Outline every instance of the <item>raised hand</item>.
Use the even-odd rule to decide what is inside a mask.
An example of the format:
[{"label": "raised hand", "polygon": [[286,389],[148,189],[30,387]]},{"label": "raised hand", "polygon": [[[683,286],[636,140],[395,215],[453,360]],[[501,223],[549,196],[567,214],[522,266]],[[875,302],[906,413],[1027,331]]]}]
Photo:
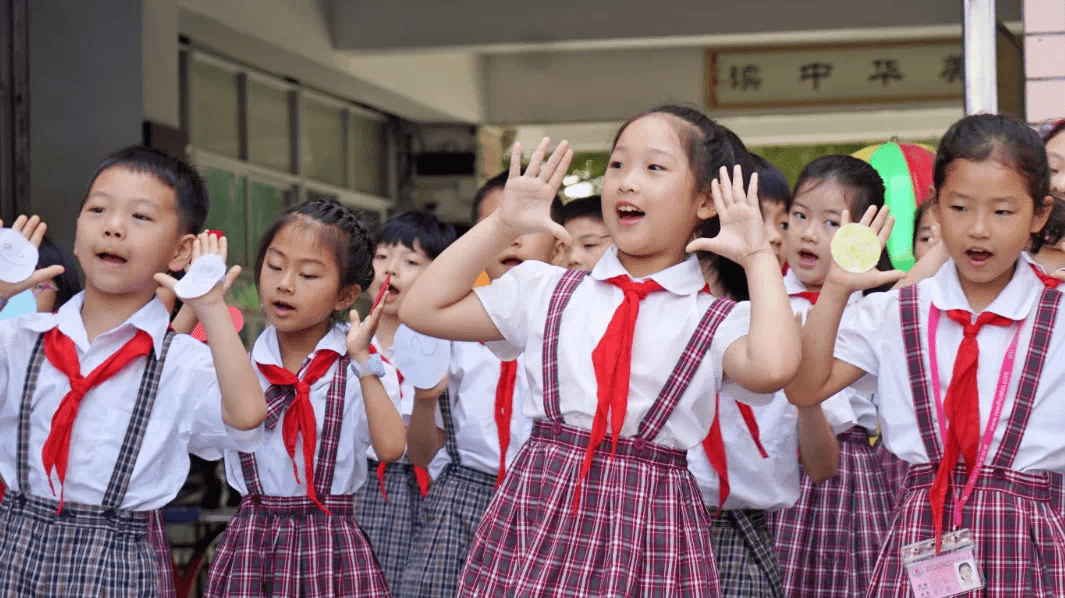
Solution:
[{"label": "raised hand", "polygon": [[511,155],[509,176],[496,214],[503,223],[515,229],[521,234],[543,231],[548,232],[567,243],[571,240],[566,229],[551,219],[551,204],[557,194],[563,178],[568,170],[573,154],[566,141],[562,141],[553,151],[545,164],[542,163],[550,142],[546,136],[533,153],[525,172],[521,173],[521,145],[515,142]]},{"label": "raised hand", "polygon": [[[63,273],[65,269],[59,265],[52,265],[35,271],[25,280],[15,283],[7,283],[0,280],[0,299],[6,300],[23,291],[33,287],[39,283],[50,280]],[[32,243],[35,247],[39,247],[42,240],[47,230],[47,225],[36,215],[31,216],[19,215],[10,229],[19,233]],[[0,220],[0,227],[4,226]]]},{"label": "raised hand", "polygon": [[[198,316],[203,308],[218,304],[224,304],[224,296],[241,272],[240,265],[229,268],[225,278],[206,294],[200,297],[188,299],[184,301]],[[228,239],[223,236],[217,236],[204,232],[197,236],[193,243],[190,263],[203,255],[212,254],[219,255],[225,260],[228,253]],[[165,288],[167,294],[173,293],[174,286],[178,281],[166,273],[157,273],[154,277],[161,287]]]},{"label": "raised hand", "polygon": [[348,313],[351,325],[347,337],[346,342],[348,353],[352,358],[361,363],[370,358],[369,348],[376,332],[381,315],[388,298],[387,294],[368,315],[365,320],[361,320],[357,310],[353,309]]},{"label": "raised hand", "polygon": [[689,253],[697,251],[709,251],[725,257],[742,266],[755,254],[765,251],[772,252],[766,236],[757,196],[758,185],[757,174],[752,174],[748,190],[744,192],[741,166],[736,165],[731,179],[726,168],[722,165],[718,178],[711,182],[711,193],[720,223],[720,233],[713,238],[698,238],[689,243],[686,249]]},{"label": "raised hand", "polygon": [[[853,291],[863,290],[897,282],[905,277],[907,273],[897,270],[883,272],[875,268],[863,273],[854,273],[846,271],[832,259],[825,282],[831,282]],[[890,210],[886,205],[878,209],[874,206],[870,206],[866,211],[859,222],[864,225],[870,227],[877,236],[880,251],[882,251],[891,233],[894,223],[894,217],[890,215]],[[850,210],[843,210],[841,218],[841,226],[851,223]]]}]

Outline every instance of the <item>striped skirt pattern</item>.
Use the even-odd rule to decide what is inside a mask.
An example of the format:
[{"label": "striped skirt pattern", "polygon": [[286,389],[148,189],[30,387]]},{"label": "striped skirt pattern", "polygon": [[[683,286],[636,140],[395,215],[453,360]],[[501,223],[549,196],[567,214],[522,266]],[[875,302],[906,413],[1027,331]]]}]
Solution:
[{"label": "striped skirt pattern", "polygon": [[711,539],[714,550],[723,598],[784,598],[780,568],[773,539],[769,528],[765,511],[757,510],[728,510],[712,516],[712,526]]},{"label": "striped skirt pattern", "polygon": [[[1065,596],[1065,530],[1061,516],[1051,507],[1049,484],[1046,476],[1026,474],[1006,469],[985,466],[963,511],[962,526],[972,531],[978,568],[986,583],[984,590],[967,594],[986,598],[1049,597]],[[931,464],[912,465],[907,481],[907,493],[896,509],[866,595],[870,598],[912,596],[912,591],[902,563],[900,551],[903,546],[933,538],[934,531],[929,491],[936,472]],[[945,524],[952,521],[954,514],[953,501],[949,493],[944,510]],[[964,468],[960,466],[956,471],[954,488],[965,483]]]},{"label": "striped skirt pattern", "polygon": [[816,485],[802,472],[800,498],[793,507],[771,514],[770,521],[780,558],[785,594],[790,597],[833,598],[851,598],[864,592],[877,559],[895,500],[884,481],[878,450],[870,445],[866,431],[861,428],[854,428],[839,435],[839,465],[835,477]]},{"label": "striped skirt pattern", "polygon": [[422,524],[413,542],[409,562],[400,585],[393,593],[399,598],[454,598],[460,573],[475,531],[483,519],[494,492],[497,477],[450,462],[434,482],[422,506]]},{"label": "striped skirt pattern", "polygon": [[248,495],[243,498],[238,513],[230,522],[212,561],[205,595],[210,597],[249,598],[275,598],[389,597],[389,591],[366,538],[355,519],[353,496],[320,496],[321,501],[333,514],[327,515],[305,497],[283,497]]},{"label": "striped skirt pattern", "polygon": [[0,503],[0,596],[30,597],[39,598],[82,596],[118,598],[159,596],[158,562],[147,536],[147,513],[104,509],[100,507],[65,503],[62,514],[56,515],[58,502],[18,493],[8,492]]},{"label": "striped skirt pattern", "polygon": [[484,597],[535,596],[582,597],[719,596],[718,580],[710,539],[710,521],[693,477],[687,469],[685,452],[661,447],[640,438],[619,439],[615,458],[611,458],[609,436],[597,450],[589,474],[582,483],[580,504],[575,511],[574,499],[589,432],[557,422],[539,421],[508,472],[474,537],[456,595]]},{"label": "striped skirt pattern", "polygon": [[403,463],[392,463],[387,465],[384,476],[384,486],[387,493],[387,501],[381,490],[377,475],[377,461],[370,460],[367,481],[356,493],[357,520],[369,540],[382,572],[390,588],[397,587],[409,560],[412,541],[420,524],[420,509],[423,502],[412,465]]}]

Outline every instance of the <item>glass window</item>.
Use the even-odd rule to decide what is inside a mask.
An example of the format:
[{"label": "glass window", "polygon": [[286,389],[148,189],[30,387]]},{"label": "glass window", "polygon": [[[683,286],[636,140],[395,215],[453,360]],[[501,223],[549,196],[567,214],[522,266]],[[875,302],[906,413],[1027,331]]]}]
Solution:
[{"label": "glass window", "polygon": [[354,179],[352,187],[358,191],[383,197],[389,197],[387,169],[388,159],[388,122],[382,119],[377,119],[354,112],[351,115],[352,142],[351,147],[354,163]]},{"label": "glass window", "polygon": [[309,97],[305,97],[302,102],[300,149],[304,176],[341,187],[346,185],[346,163],[344,155],[344,109],[326,103],[317,101]]},{"label": "glass window", "polygon": [[228,263],[248,266],[246,211],[245,177],[218,168],[201,168],[200,171],[206,183],[210,196],[210,207],[205,228],[223,231],[228,239],[229,254]]},{"label": "glass window", "polygon": [[239,138],[240,132],[239,119],[238,82],[237,74],[219,67],[193,59],[189,61],[190,79],[192,91],[191,106],[193,126],[191,133],[191,142],[198,147],[233,157],[239,157]]},{"label": "glass window", "polygon": [[248,157],[251,162],[286,172],[292,172],[291,131],[289,100],[290,92],[285,89],[269,85],[249,76],[247,82],[248,114]]},{"label": "glass window", "polygon": [[251,179],[248,184],[249,192],[249,211],[247,223],[247,230],[253,259],[257,254],[260,241],[263,235],[276,216],[285,209],[287,203],[286,198],[292,191],[291,187],[279,186],[269,183]]}]

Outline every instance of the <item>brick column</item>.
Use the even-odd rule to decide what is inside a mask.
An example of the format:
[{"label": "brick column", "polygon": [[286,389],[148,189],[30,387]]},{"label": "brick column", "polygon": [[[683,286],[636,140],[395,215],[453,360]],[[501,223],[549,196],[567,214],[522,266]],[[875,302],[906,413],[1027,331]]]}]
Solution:
[{"label": "brick column", "polygon": [[1038,124],[1050,119],[1065,118],[1065,0],[1024,0],[1023,10],[1025,41],[1026,113],[1029,123]]}]

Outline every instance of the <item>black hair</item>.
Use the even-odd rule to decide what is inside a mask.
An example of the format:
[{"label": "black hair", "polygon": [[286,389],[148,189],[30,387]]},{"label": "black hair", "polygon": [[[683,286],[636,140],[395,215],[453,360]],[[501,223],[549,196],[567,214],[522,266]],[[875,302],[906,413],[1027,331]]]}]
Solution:
[{"label": "black hair", "polygon": [[918,241],[920,225],[921,220],[928,211],[931,202],[927,201],[918,206],[915,211],[914,218],[914,230],[912,247],[915,248]]},{"label": "black hair", "polygon": [[881,208],[885,202],[885,187],[882,177],[869,163],[849,155],[831,154],[814,159],[804,166],[797,179],[792,198],[802,191],[812,190],[824,182],[835,182],[847,189],[848,208],[853,221],[858,221],[870,206]]},{"label": "black hair", "polygon": [[481,207],[486,197],[492,192],[496,190],[503,190],[509,177],[509,170],[505,170],[500,173],[487,180],[478,190],[474,196],[471,211],[471,222],[475,224],[479,221]]},{"label": "black hair", "polygon": [[456,233],[453,226],[441,221],[433,214],[418,210],[410,210],[393,215],[385,223],[377,235],[376,244],[392,245],[401,244],[412,250],[416,241],[430,259],[436,259],[456,238]]},{"label": "black hair", "polygon": [[365,291],[373,281],[374,273],[372,262],[376,246],[373,242],[366,226],[355,209],[341,204],[335,196],[313,199],[290,207],[276,217],[261,238],[255,263],[255,281],[258,286],[267,250],[280,230],[291,223],[318,227],[317,239],[320,244],[333,250],[335,260],[339,270],[341,289],[357,284],[361,291]]},{"label": "black hair", "polygon": [[[751,176],[755,171],[754,162],[742,141],[729,129],[719,124],[697,109],[675,105],[662,105],[630,118],[619,129],[612,145],[616,146],[621,135],[630,124],[644,117],[657,114],[669,116],[677,123],[676,130],[682,146],[685,150],[694,180],[693,187],[696,195],[709,194],[712,181],[717,179],[721,166],[727,167],[730,177],[736,164],[741,167],[744,188],[748,188]],[[750,299],[745,272],[740,265],[712,252],[698,252],[699,260],[708,261],[716,271],[723,288],[730,297],[740,301]],[[703,237],[715,237],[720,231],[720,219],[715,215],[701,223],[693,233]]]},{"label": "black hair", "polygon": [[[509,175],[509,169],[494,176],[484,183],[474,196],[471,211],[471,221],[474,225],[479,221],[481,208],[485,199],[491,192],[505,188]],[[551,204],[550,213],[552,219],[557,223],[561,223],[562,211],[563,205],[561,199],[556,195]],[[524,173],[525,167],[523,164],[522,170]]]},{"label": "black hair", "polygon": [[560,224],[564,225],[574,219],[581,217],[587,217],[603,223],[602,204],[601,195],[593,195],[588,197],[573,199],[565,203],[562,207],[560,217]]},{"label": "black hair", "polygon": [[1049,142],[1049,141],[1063,131],[1065,131],[1065,119],[1061,119],[1054,121],[1050,121],[1043,126],[1040,130],[1041,137],[1045,144]]},{"label": "black hair", "polygon": [[[945,182],[950,164],[960,159],[978,162],[993,160],[1015,171],[1026,181],[1028,193],[1034,203],[1034,213],[1040,213],[1045,209],[1044,200],[1050,193],[1050,171],[1045,146],[1037,132],[1015,117],[1004,114],[979,114],[964,117],[951,126],[940,141],[933,168],[933,181],[936,192],[936,199]],[[1053,245],[1060,241],[1065,232],[1065,210],[1056,200],[1051,207],[1051,213],[1043,229],[1031,235],[1030,249],[1034,254],[1044,245]]]},{"label": "black hair", "polygon": [[39,254],[37,265],[37,270],[54,265],[62,265],[65,271],[54,279],[57,289],[55,303],[53,307],[53,311],[57,310],[74,296],[82,291],[82,285],[80,281],[74,256],[47,236],[42,239],[38,250]]},{"label": "black hair", "polygon": [[[805,165],[798,177],[788,210],[801,191],[809,191],[826,182],[834,182],[846,188],[847,207],[852,221],[857,222],[870,207],[880,208],[884,206],[886,190],[882,177],[869,163],[849,155],[829,154],[815,159]],[[890,271],[894,269],[885,246],[876,267],[880,271]],[[893,285],[888,284],[883,286],[865,290],[865,294],[886,290]]]},{"label": "black hair", "polygon": [[120,167],[140,173],[150,174],[175,191],[180,225],[184,234],[196,234],[202,230],[209,210],[209,195],[205,182],[196,170],[186,162],[168,155],[156,149],[144,146],[130,146],[112,153],[101,162],[91,179],[85,196],[82,201],[83,206],[93,185],[100,174],[111,168]]},{"label": "black hair", "polygon": [[776,166],[760,155],[756,154],[750,154],[758,177],[758,193],[760,202],[769,201],[783,203],[786,209],[790,206],[792,195],[791,187],[786,177]]}]

